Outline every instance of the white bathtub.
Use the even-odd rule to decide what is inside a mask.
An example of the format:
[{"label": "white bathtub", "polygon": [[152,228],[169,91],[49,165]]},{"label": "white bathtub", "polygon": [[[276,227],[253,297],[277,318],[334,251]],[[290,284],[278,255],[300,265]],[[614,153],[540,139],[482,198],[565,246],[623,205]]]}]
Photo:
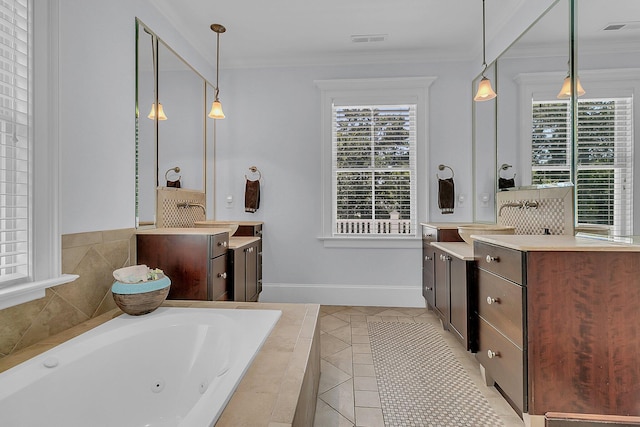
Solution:
[{"label": "white bathtub", "polygon": [[250,363],[281,315],[277,310],[174,308],[163,307],[150,314],[137,317],[122,315],[13,368],[0,375],[0,427],[51,426],[55,427],[140,426],[175,426],[194,427],[214,425]]}]

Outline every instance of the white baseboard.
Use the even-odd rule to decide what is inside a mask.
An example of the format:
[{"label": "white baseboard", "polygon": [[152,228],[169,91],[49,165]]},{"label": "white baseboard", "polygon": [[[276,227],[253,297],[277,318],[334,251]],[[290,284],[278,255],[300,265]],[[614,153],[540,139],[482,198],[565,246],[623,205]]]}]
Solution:
[{"label": "white baseboard", "polygon": [[271,283],[265,284],[259,297],[259,302],[304,303],[315,303],[323,305],[377,306],[390,307],[425,307],[425,301],[422,295],[420,286],[382,286],[348,285],[296,284],[282,284]]}]

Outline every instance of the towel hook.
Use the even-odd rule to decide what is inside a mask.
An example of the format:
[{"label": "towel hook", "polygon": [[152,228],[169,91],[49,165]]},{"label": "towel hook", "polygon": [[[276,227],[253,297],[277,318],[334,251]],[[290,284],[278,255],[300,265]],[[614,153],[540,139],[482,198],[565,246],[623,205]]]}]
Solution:
[{"label": "towel hook", "polygon": [[[262,176],[260,171],[256,166],[252,166],[250,167],[249,168],[250,172],[254,174],[258,173],[258,179],[256,180],[260,180]],[[245,178],[248,180],[250,180],[248,176],[245,173]]]},{"label": "towel hook", "polygon": [[[452,175],[450,178],[451,180],[454,176],[454,172],[452,168],[446,165],[442,164],[441,163],[438,167],[439,171],[443,171],[445,168],[450,170]],[[439,173],[436,173],[436,177],[439,179],[443,179],[437,174]]]},{"label": "towel hook", "polygon": [[499,178],[508,179],[515,179],[516,174],[515,171],[512,178],[503,178],[501,175],[501,171],[507,171],[510,167],[511,169],[512,165],[504,163],[505,164],[502,164],[498,170],[498,174]]}]

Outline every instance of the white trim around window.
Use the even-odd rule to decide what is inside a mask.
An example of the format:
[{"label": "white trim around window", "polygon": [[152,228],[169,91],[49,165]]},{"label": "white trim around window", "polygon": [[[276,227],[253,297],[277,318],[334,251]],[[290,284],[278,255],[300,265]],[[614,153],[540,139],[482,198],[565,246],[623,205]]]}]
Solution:
[{"label": "white trim around window", "polygon": [[61,274],[61,244],[60,240],[58,203],[59,197],[59,148],[57,107],[58,97],[58,22],[59,0],[52,0],[48,2],[33,2],[33,34],[34,46],[33,55],[36,59],[32,63],[37,64],[32,75],[35,83],[31,82],[29,86],[38,88],[33,97],[33,114],[35,118],[33,128],[33,151],[38,155],[32,155],[30,194],[31,201],[29,227],[30,241],[28,274],[25,279],[0,288],[0,309],[9,307],[44,297],[46,288],[73,281],[79,276],[73,275]]},{"label": "white trim around window", "polygon": [[416,222],[420,223],[420,218],[426,216],[428,199],[428,187],[422,184],[427,181],[428,125],[429,88],[436,78],[432,77],[408,77],[406,78],[388,78],[320,80],[314,82],[321,92],[322,194],[322,220],[320,238],[326,247],[375,248],[413,248],[419,245],[421,234],[417,233],[411,237],[388,236],[336,237],[332,231],[333,194],[332,179],[332,108],[333,104],[350,105],[416,104],[417,151],[416,158],[417,166]]}]

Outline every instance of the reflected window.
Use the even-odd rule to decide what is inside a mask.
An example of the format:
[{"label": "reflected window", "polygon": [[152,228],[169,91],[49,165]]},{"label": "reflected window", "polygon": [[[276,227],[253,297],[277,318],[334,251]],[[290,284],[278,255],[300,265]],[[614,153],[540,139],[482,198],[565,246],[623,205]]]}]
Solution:
[{"label": "reflected window", "polygon": [[[578,99],[577,170],[577,177],[573,180],[576,184],[578,224],[596,224],[610,227],[610,233],[616,235],[632,235],[633,202],[632,180],[633,162],[633,118],[631,97]],[[570,163],[572,158],[570,108],[569,100],[532,101],[531,165],[532,169],[532,184],[542,184],[572,181]]]}]

